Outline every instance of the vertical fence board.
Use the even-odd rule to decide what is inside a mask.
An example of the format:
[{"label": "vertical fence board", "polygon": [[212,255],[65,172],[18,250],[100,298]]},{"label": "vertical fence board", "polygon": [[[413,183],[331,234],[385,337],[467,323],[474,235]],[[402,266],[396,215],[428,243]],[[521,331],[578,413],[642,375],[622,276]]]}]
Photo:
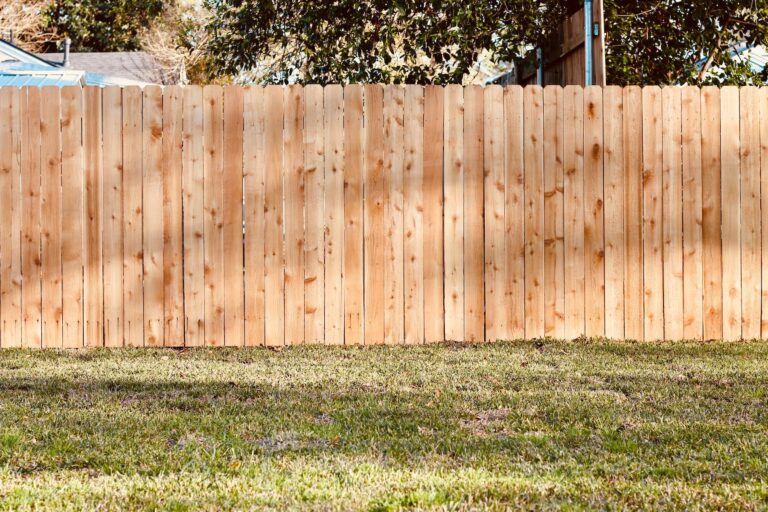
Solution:
[{"label": "vertical fence board", "polygon": [[541,86],[529,86],[524,89],[524,188],[525,220],[524,226],[525,246],[525,338],[531,338],[544,336],[544,204],[543,171],[543,92]]},{"label": "vertical fence board", "polygon": [[[41,219],[42,238],[41,247],[42,276],[43,347],[58,348],[62,347],[62,293],[61,270],[61,233],[62,229],[61,208],[61,144],[60,89],[56,87],[42,87],[41,92]],[[94,289],[95,294],[89,296],[94,308],[98,308],[100,303],[99,293],[101,281]],[[100,241],[100,232],[95,234],[96,242]],[[86,254],[89,254],[89,243],[86,247]]]},{"label": "vertical fence board", "polygon": [[285,91],[284,146],[283,171],[285,186],[284,192],[285,202],[285,341],[287,345],[299,344],[303,342],[305,317],[304,298],[305,263],[304,258],[304,206],[305,200],[304,177],[303,127],[304,113],[304,95],[301,86],[289,86]]},{"label": "vertical fence board", "polygon": [[41,243],[41,152],[41,116],[40,89],[36,87],[20,89],[21,113],[20,121],[21,129],[19,142],[22,196],[21,240],[22,246],[21,260],[23,281],[22,292],[22,346],[41,348],[42,337],[41,255],[40,251]]},{"label": "vertical fence board", "polygon": [[644,323],[643,314],[643,181],[643,132],[642,128],[643,116],[641,88],[634,86],[623,89],[623,133],[624,155],[624,261],[624,313],[625,338],[632,340],[642,340]]},{"label": "vertical fence board", "polygon": [[103,105],[102,89],[98,87],[86,87],[83,92],[84,113],[83,118],[83,156],[85,191],[85,208],[86,230],[84,243],[85,247],[84,325],[85,345],[93,347],[102,346],[104,342],[103,318],[104,268],[104,253],[103,234],[105,226],[104,184],[102,146],[103,142],[102,123]]},{"label": "vertical fence board", "polygon": [[625,174],[624,170],[623,103],[622,88],[612,86],[604,89],[604,130],[605,146],[604,151],[605,243],[605,335],[610,338],[623,339],[625,335],[624,286],[624,254],[625,244],[624,235],[625,231],[624,222],[624,188]]},{"label": "vertical fence board", "polygon": [[545,335],[561,339],[564,334],[564,247],[563,150],[563,89],[558,86],[549,86],[544,89],[544,233],[545,244],[544,250]]},{"label": "vertical fence board", "polygon": [[463,112],[464,108],[463,87],[456,85],[450,85],[445,88],[444,113],[444,230],[445,302],[445,340],[462,340],[464,335],[464,214],[463,210],[464,200]]},{"label": "vertical fence board", "polygon": [[243,102],[243,166],[245,245],[244,251],[245,323],[245,346],[259,346],[264,344],[265,316],[265,164],[266,149],[264,142],[265,111],[263,99],[264,88],[253,86],[245,88]]},{"label": "vertical fence board", "polygon": [[424,246],[423,213],[424,209],[423,189],[424,127],[424,90],[421,86],[411,85],[405,87],[404,110],[404,148],[405,154],[403,167],[404,221],[404,307],[404,342],[409,343],[422,343],[424,339]]},{"label": "vertical fence board", "polygon": [[144,343],[148,346],[162,346],[164,342],[163,315],[164,302],[163,277],[163,156],[162,152],[163,142],[163,105],[162,88],[155,86],[150,86],[143,89],[143,113],[142,134],[143,156],[142,168],[143,234],[143,250],[144,332]]},{"label": "vertical fence board", "polygon": [[519,339],[525,337],[525,223],[525,204],[524,173],[525,143],[523,125],[523,89],[518,86],[505,87],[504,96],[505,138],[505,177],[507,189],[505,199],[505,267],[507,288],[504,293],[507,298],[507,334],[510,339]]},{"label": "vertical fence board", "polygon": [[660,340],[664,338],[663,299],[663,264],[662,253],[663,249],[662,228],[662,169],[663,163],[661,90],[657,87],[645,87],[643,91],[643,241],[644,281],[644,340]]},{"label": "vertical fence board", "polygon": [[184,234],[183,240],[184,280],[184,310],[185,346],[204,346],[205,313],[204,300],[204,178],[203,161],[204,157],[203,138],[203,95],[202,88],[198,86],[184,87],[183,96],[182,143],[182,202]]},{"label": "vertical fence board", "polygon": [[443,172],[444,154],[442,145],[444,137],[445,88],[438,86],[427,86],[424,93],[423,174],[423,195],[424,201],[423,214],[424,232],[423,255],[425,263],[424,268],[424,342],[444,341],[445,337],[444,295],[443,212]]},{"label": "vertical fence board", "polygon": [[124,341],[125,345],[135,347],[143,345],[144,340],[143,317],[143,248],[142,243],[143,233],[142,164],[143,158],[142,135],[142,123],[143,101],[141,89],[137,87],[128,87],[123,89],[123,143],[123,249],[124,259],[123,279]]},{"label": "vertical fence board", "polygon": [[564,252],[565,256],[564,273],[565,305],[565,338],[573,339],[585,334],[585,315],[584,232],[584,139],[583,135],[584,111],[583,91],[581,87],[567,86],[564,91],[564,195]]},{"label": "vertical fence board", "polygon": [[758,89],[752,86],[740,88],[740,141],[741,215],[741,278],[742,306],[741,337],[745,339],[760,339],[761,293],[761,205],[760,190],[761,186],[760,163],[760,129]]},{"label": "vertical fence board", "polygon": [[664,87],[662,91],[662,141],[663,151],[662,184],[662,214],[663,258],[664,274],[663,278],[664,288],[664,339],[679,340],[683,335],[683,317],[682,313],[683,293],[683,270],[682,237],[683,233],[682,196],[682,176],[681,161],[682,157],[681,124],[681,91],[679,87]]},{"label": "vertical fence board", "polygon": [[[101,346],[103,342],[101,240],[101,187],[104,171],[102,165],[102,103],[101,91],[97,88],[87,88],[83,91],[78,87],[67,87],[60,90],[61,110],[61,207],[56,209],[62,212],[64,221],[55,221],[61,230],[62,300],[63,347],[81,347],[83,343],[83,303],[88,306],[86,321],[85,343],[89,346]],[[83,178],[87,182],[86,190],[90,228],[95,234],[96,240],[85,240],[86,261],[81,262],[83,240],[82,236]],[[89,293],[83,298],[83,262],[88,273]],[[122,263],[121,257],[115,263],[121,267]]]},{"label": "vertical fence board", "polygon": [[702,268],[702,155],[701,132],[701,103],[700,90],[696,87],[683,87],[682,92],[682,125],[683,221],[683,338],[701,340],[703,333],[703,312],[702,297],[703,291]]},{"label": "vertical fence board", "polygon": [[605,335],[605,275],[604,262],[605,258],[604,237],[604,142],[603,123],[605,119],[603,108],[603,89],[597,86],[591,86],[584,89],[584,209],[585,293],[585,332],[588,337]]},{"label": "vertical fence board", "polygon": [[[205,220],[204,227],[205,281],[205,346],[220,346],[225,344],[225,294],[223,248],[223,214],[222,210],[223,192],[223,88],[219,86],[208,86],[203,89],[204,105],[204,198]],[[145,253],[145,260],[149,256]]]},{"label": "vertical fence board", "polygon": [[384,234],[385,226],[383,164],[384,153],[383,140],[383,87],[375,85],[366,85],[364,107],[365,141],[364,204],[364,262],[365,282],[364,286],[365,298],[364,314],[365,322],[365,344],[379,344],[384,342],[384,269],[385,249]]},{"label": "vertical fence board", "polygon": [[484,202],[483,191],[483,142],[484,114],[483,89],[478,86],[466,86],[464,93],[464,254],[464,333],[463,340],[473,342],[483,341],[485,337],[484,328],[484,230],[483,207]]},{"label": "vertical fence board", "polygon": [[0,212],[0,347],[17,347],[21,345],[21,261],[20,252],[21,248],[19,239],[21,206],[20,181],[20,174],[16,159],[17,155],[14,149],[14,131],[18,128],[15,124],[14,109],[18,109],[18,93],[16,88],[0,88],[0,202],[3,206]]},{"label": "vertical fence board", "polygon": [[324,144],[323,148],[324,156],[323,167],[317,171],[324,174],[325,189],[324,224],[325,235],[324,244],[324,266],[320,269],[324,274],[324,337],[326,344],[344,344],[344,296],[343,292],[344,234],[344,105],[343,88],[339,85],[327,85],[323,92],[324,117],[323,122]]},{"label": "vertical fence board", "polygon": [[404,89],[398,85],[389,85],[384,88],[384,170],[383,174],[385,229],[384,246],[384,341],[388,344],[402,343],[404,334],[403,233],[404,212],[403,207],[403,164],[404,152],[403,125]]},{"label": "vertical fence board", "polygon": [[506,285],[505,258],[505,185],[504,150],[504,104],[503,89],[495,84],[485,88],[484,101],[484,168],[485,188],[484,192],[485,212],[485,301],[486,305],[485,318],[486,339],[490,341],[500,340],[506,338],[506,310],[507,306],[505,294]]},{"label": "vertical fence board", "polygon": [[308,343],[321,343],[325,342],[324,325],[325,312],[324,307],[325,283],[324,276],[324,228],[325,214],[324,210],[325,184],[324,167],[325,163],[324,146],[324,113],[323,88],[318,85],[308,85],[304,90],[305,99],[304,142],[304,165],[306,209],[304,249],[305,267],[304,290],[304,341]]},{"label": "vertical fence board", "polygon": [[760,151],[761,173],[761,224],[762,228],[761,239],[761,339],[768,339],[768,88],[759,88],[758,94],[760,126]]},{"label": "vertical fence board", "polygon": [[718,339],[722,337],[723,329],[722,303],[723,299],[722,278],[722,252],[721,229],[722,208],[721,201],[721,142],[720,133],[721,125],[720,104],[721,98],[719,87],[702,87],[702,226],[703,248],[703,275],[704,283],[703,296],[704,318],[704,339]]},{"label": "vertical fence board", "polygon": [[723,330],[723,338],[727,340],[737,340],[742,338],[741,240],[741,200],[740,165],[740,102],[738,87],[729,86],[721,88],[721,173],[722,227],[721,238],[722,242]]},{"label": "vertical fence board", "polygon": [[102,157],[103,161],[103,195],[104,199],[103,232],[104,328],[104,346],[118,347],[123,345],[123,159],[122,136],[122,89],[115,87],[106,87],[102,91],[103,143]]},{"label": "vertical fence board", "polygon": [[222,201],[223,275],[225,285],[224,296],[225,315],[224,320],[225,332],[224,341],[227,346],[244,346],[245,315],[244,306],[244,283],[243,206],[243,147],[244,127],[243,110],[244,106],[243,89],[237,86],[228,86],[224,88],[223,101],[223,160],[222,175],[223,197]]},{"label": "vertical fence board", "polygon": [[166,86],[163,91],[163,123],[162,130],[163,180],[163,286],[164,303],[163,320],[165,346],[185,346],[184,334],[185,328],[183,286],[183,215],[182,211],[183,195],[182,175],[183,127],[183,89],[177,86]]},{"label": "vertical fence board", "polygon": [[359,85],[349,85],[344,88],[344,254],[343,266],[344,286],[344,342],[348,345],[364,344],[364,303],[363,224],[364,217],[363,204],[364,155],[363,106],[363,87]]},{"label": "vertical fence board", "polygon": [[264,108],[265,188],[264,202],[265,220],[264,250],[265,282],[265,344],[269,346],[282,346],[285,342],[284,261],[283,235],[284,223],[283,197],[284,192],[282,168],[283,162],[284,95],[281,87],[274,85],[265,88],[263,99]]}]

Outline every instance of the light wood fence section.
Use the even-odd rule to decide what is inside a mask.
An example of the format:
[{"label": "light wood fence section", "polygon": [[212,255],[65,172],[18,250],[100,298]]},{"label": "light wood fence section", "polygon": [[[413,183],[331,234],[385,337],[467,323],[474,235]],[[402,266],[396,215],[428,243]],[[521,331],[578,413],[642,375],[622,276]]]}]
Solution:
[{"label": "light wood fence section", "polygon": [[282,87],[0,88],[0,347],[181,346],[419,343],[550,337],[604,337],[633,340],[752,339],[768,336],[768,145],[768,90],[755,88],[561,87],[316,85]]}]

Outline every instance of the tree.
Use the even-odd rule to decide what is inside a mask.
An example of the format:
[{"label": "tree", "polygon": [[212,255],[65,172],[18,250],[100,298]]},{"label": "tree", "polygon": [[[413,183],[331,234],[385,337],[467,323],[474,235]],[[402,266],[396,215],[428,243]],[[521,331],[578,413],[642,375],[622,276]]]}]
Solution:
[{"label": "tree", "polygon": [[57,37],[55,31],[45,25],[41,12],[47,4],[47,0],[27,0],[23,3],[16,0],[0,0],[0,28],[2,32],[1,37],[12,39],[15,44],[31,52],[41,51],[47,45],[53,44]]},{"label": "tree", "polygon": [[538,42],[557,25],[563,14],[562,1],[494,0],[464,2],[453,0],[336,0],[320,2],[269,0],[205,0],[213,14],[209,21],[211,64],[221,72],[235,75],[246,72],[254,81],[275,83],[294,82],[338,82],[443,83],[460,82],[471,71],[481,53],[490,53],[496,61],[509,61],[523,54],[527,46]]},{"label": "tree", "polygon": [[62,36],[72,38],[72,51],[87,51],[100,52],[137,50],[141,48],[139,33],[162,14],[167,3],[175,3],[175,0],[54,0],[42,10],[42,15],[46,24]]},{"label": "tree", "polygon": [[608,82],[614,84],[762,84],[766,78],[766,70],[757,73],[732,50],[739,42],[749,45],[768,44],[768,2],[751,0],[716,0],[703,2],[686,0],[632,0],[626,1],[606,0],[606,39],[607,49],[606,62]]}]

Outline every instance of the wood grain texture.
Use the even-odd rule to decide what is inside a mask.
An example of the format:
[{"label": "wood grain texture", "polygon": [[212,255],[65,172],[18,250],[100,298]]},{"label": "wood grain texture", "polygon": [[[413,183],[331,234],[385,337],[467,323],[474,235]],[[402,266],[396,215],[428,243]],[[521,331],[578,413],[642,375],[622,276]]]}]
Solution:
[{"label": "wood grain texture", "polygon": [[623,88],[623,93],[624,197],[624,333],[625,338],[631,340],[642,340],[644,331],[643,280],[643,133],[642,125],[643,119],[642,91],[638,86]]},{"label": "wood grain texture", "polygon": [[751,87],[741,87],[739,104],[740,130],[740,158],[741,216],[740,220],[741,228],[741,282],[742,300],[741,337],[745,339],[759,339],[761,335],[760,321],[761,315],[761,184],[760,157],[760,129],[758,88]]},{"label": "wood grain texture", "polygon": [[664,339],[663,296],[663,248],[662,225],[662,181],[663,159],[662,124],[662,107],[661,90],[657,87],[645,87],[643,91],[643,243],[644,279],[644,339],[650,341]]},{"label": "wood grain texture", "polygon": [[365,134],[363,126],[363,87],[359,85],[349,85],[344,87],[344,257],[343,264],[344,286],[344,342],[348,345],[360,345],[364,343],[364,274],[363,243],[364,239],[363,224],[364,217],[363,202],[365,167],[364,153],[365,143]]},{"label": "wood grain texture", "polygon": [[[60,92],[59,87],[42,87],[41,92],[41,122],[40,126],[41,144],[41,236],[43,345],[47,348],[63,348],[61,243],[62,223],[61,200],[61,172],[62,166]],[[85,244],[86,262],[86,286],[91,292],[85,298],[92,311],[99,312],[98,318],[94,315],[90,317],[95,325],[94,332],[99,333],[101,304],[101,230],[99,226]],[[92,191],[99,190],[101,175],[94,172],[91,177],[86,176],[86,198],[91,200],[87,204],[94,206],[95,200],[92,196]],[[90,218],[100,218],[100,205],[96,205],[91,211]],[[94,95],[98,90],[86,89],[85,93]]]},{"label": "wood grain texture", "polygon": [[564,250],[565,257],[564,272],[565,306],[565,338],[574,339],[584,335],[585,331],[585,290],[584,217],[584,108],[583,89],[575,86],[569,86],[564,89]]},{"label": "wood grain texture", "polygon": [[284,196],[283,175],[283,144],[284,96],[282,88],[278,86],[267,86],[264,91],[264,112],[265,184],[264,207],[265,223],[264,246],[265,286],[265,345],[270,346],[282,346],[285,342],[284,262],[284,219],[283,200]]},{"label": "wood grain texture", "polygon": [[285,345],[301,344],[304,340],[305,313],[304,294],[305,279],[304,230],[305,179],[304,164],[304,96],[301,86],[290,86],[285,89],[283,139],[285,147],[283,161],[285,212]]},{"label": "wood grain texture", "polygon": [[177,86],[166,86],[163,90],[163,138],[162,143],[163,167],[163,287],[164,301],[163,322],[165,346],[185,346],[185,334],[183,270],[183,222],[182,205],[183,201],[182,172],[183,89]]},{"label": "wood grain texture", "polygon": [[703,279],[702,210],[703,206],[702,185],[702,174],[701,99],[700,90],[695,87],[683,87],[682,92],[682,128],[683,218],[683,338],[699,340],[703,338]]},{"label": "wood grain texture", "polygon": [[134,347],[144,346],[143,283],[143,207],[142,166],[143,156],[142,133],[142,108],[143,101],[141,89],[137,87],[125,87],[123,91],[122,127],[123,137],[123,250],[124,258],[123,281],[124,329],[124,345]]},{"label": "wood grain texture", "polygon": [[304,247],[305,268],[304,289],[304,341],[308,343],[323,343],[325,339],[325,275],[324,271],[325,217],[325,176],[324,109],[323,88],[318,85],[308,85],[304,90],[304,166],[306,205]]},{"label": "wood grain texture", "polygon": [[506,270],[505,241],[505,193],[506,189],[505,170],[504,113],[504,93],[502,87],[493,85],[486,88],[484,95],[484,152],[485,268],[485,301],[486,305],[485,318],[485,326],[486,340],[491,341],[504,340],[507,336]]},{"label": "wood grain texture", "polygon": [[585,333],[588,337],[605,336],[605,265],[604,228],[604,139],[603,124],[605,120],[602,87],[591,86],[584,89],[584,205],[585,297]]},{"label": "wood grain texture", "polygon": [[149,346],[162,346],[164,342],[164,331],[163,310],[164,306],[163,253],[164,248],[163,195],[163,105],[162,89],[156,85],[143,88],[142,144],[143,148],[142,171],[143,251],[144,331],[144,345]]},{"label": "wood grain texture", "polygon": [[564,286],[564,204],[563,143],[563,89],[558,86],[546,86],[544,90],[544,174],[544,253],[545,335],[561,339],[564,334],[564,305],[565,301]]},{"label": "wood grain texture", "polygon": [[20,129],[19,111],[20,101],[18,90],[14,88],[1,88],[0,93],[0,202],[3,206],[0,212],[0,347],[18,347],[22,345],[22,289],[21,244],[19,236],[21,220],[21,176],[19,166],[19,156],[14,133]]},{"label": "wood grain texture", "polygon": [[243,346],[245,331],[244,291],[243,188],[244,107],[243,88],[235,86],[228,86],[224,88],[223,123],[223,209],[222,213],[223,227],[223,276],[226,287],[224,291],[224,308],[225,336],[224,341],[227,346]]},{"label": "wood grain texture", "polygon": [[22,347],[40,348],[42,344],[41,248],[41,125],[40,88],[20,89],[21,114],[20,119],[20,138],[19,142],[22,198],[21,239],[22,248],[21,259],[23,284],[22,289]]},{"label": "wood grain texture", "polygon": [[425,319],[424,312],[424,226],[423,222],[424,202],[424,87],[409,84],[405,89],[404,100],[404,161],[403,165],[404,237],[404,281],[404,342],[412,344],[423,343]]},{"label": "wood grain texture", "polygon": [[384,342],[388,344],[401,344],[404,338],[404,262],[403,245],[404,223],[403,184],[404,137],[404,89],[398,85],[389,85],[384,88],[384,105],[383,109],[384,123],[384,171],[382,175],[384,194],[384,277]]},{"label": "wood grain texture", "polygon": [[741,190],[740,167],[740,109],[735,107],[739,104],[739,88],[732,86],[721,88],[721,128],[720,132],[721,150],[721,184],[722,218],[721,222],[722,256],[722,290],[723,338],[727,340],[738,340],[742,338],[741,235]]},{"label": "wood grain texture", "polygon": [[205,337],[205,309],[204,298],[205,292],[204,275],[205,271],[204,242],[204,148],[203,143],[204,121],[202,88],[198,86],[184,87],[183,95],[182,146],[182,189],[184,237],[183,241],[184,275],[184,306],[185,346],[203,346]]},{"label": "wood grain texture", "polygon": [[758,92],[760,127],[760,151],[761,173],[761,225],[762,229],[761,242],[761,267],[762,271],[761,298],[761,339],[768,339],[768,89],[760,88]]},{"label": "wood grain texture", "polygon": [[443,181],[444,199],[444,210],[443,223],[444,240],[445,304],[445,339],[450,340],[462,340],[464,336],[464,159],[463,132],[464,102],[463,87],[456,85],[450,85],[445,88],[444,109],[444,177]]},{"label": "wood grain texture", "polygon": [[365,344],[384,344],[384,325],[385,291],[384,287],[385,233],[385,209],[384,168],[383,87],[375,85],[365,85],[364,115],[365,131],[364,211],[364,285],[365,301],[364,312],[365,324]]},{"label": "wood grain texture", "polygon": [[[219,86],[207,86],[203,89],[204,169],[204,233],[205,327],[205,346],[223,346],[225,342],[225,299],[224,266],[223,213],[223,88]],[[147,308],[147,298],[145,295],[145,312]]]},{"label": "wood grain texture", "polygon": [[344,343],[344,253],[345,202],[344,179],[345,174],[344,121],[344,93],[341,85],[330,85],[325,87],[323,94],[324,124],[324,159],[322,171],[324,175],[325,188],[324,229],[325,234],[324,245],[324,263],[323,267],[325,288],[324,293],[324,331],[325,343],[337,345]]},{"label": "wood grain texture", "polygon": [[444,137],[444,113],[445,91],[441,86],[426,86],[424,94],[423,170],[424,174],[422,192],[424,200],[423,212],[424,232],[423,254],[425,263],[424,268],[424,338],[427,343],[445,340],[444,294],[443,215],[443,176],[444,154],[442,144]]},{"label": "wood grain texture", "polygon": [[245,314],[245,346],[264,346],[265,316],[265,160],[266,155],[265,140],[265,119],[264,88],[252,86],[245,88],[243,102],[243,121],[244,125],[243,142],[244,227],[245,233],[244,262]]},{"label": "wood grain texture", "polygon": [[544,194],[543,171],[543,92],[540,86],[529,86],[524,89],[524,140],[525,144],[524,157],[524,196],[525,218],[524,227],[525,249],[525,338],[536,338],[544,336]]},{"label": "wood grain texture", "polygon": [[484,134],[483,89],[478,86],[467,86],[464,91],[464,245],[464,332],[463,341],[477,342],[485,340],[484,275],[484,213],[483,160]]},{"label": "wood grain texture", "polygon": [[0,332],[0,347],[160,346],[409,343],[494,340],[516,338],[604,336],[632,340],[755,339],[768,336],[767,219],[768,92],[752,87],[485,87],[395,85],[215,87],[6,88],[0,90]]},{"label": "wood grain texture", "polygon": [[625,191],[623,115],[623,94],[621,88],[613,86],[604,89],[604,197],[605,234],[605,336],[614,339],[623,339],[625,335],[624,257],[625,243],[624,207]]},{"label": "wood grain texture", "polygon": [[662,91],[662,135],[663,157],[662,180],[662,221],[664,281],[664,331],[665,339],[678,340],[683,337],[683,312],[680,306],[683,302],[683,216],[682,207],[683,203],[682,190],[682,140],[681,91],[679,87],[664,87]]},{"label": "wood grain texture", "polygon": [[84,311],[84,325],[85,345],[93,347],[102,346],[104,342],[103,317],[104,282],[103,273],[104,254],[103,239],[105,209],[104,204],[104,187],[102,147],[102,139],[103,91],[97,87],[88,87],[83,90],[83,156],[85,191],[84,204],[86,227],[84,244],[85,248]]},{"label": "wood grain texture", "polygon": [[722,306],[723,302],[722,281],[722,251],[721,228],[722,211],[721,196],[721,147],[720,132],[721,126],[720,103],[720,89],[716,87],[703,87],[702,92],[702,230],[703,244],[703,269],[704,289],[703,297],[704,319],[704,339],[720,339],[723,334],[723,323]]},{"label": "wood grain texture", "polygon": [[102,152],[103,168],[104,225],[103,242],[104,316],[103,325],[105,346],[118,347],[123,345],[123,329],[124,325],[123,312],[123,264],[124,260],[123,247],[123,183],[122,112],[122,90],[117,88],[106,88],[102,90],[103,147]]}]

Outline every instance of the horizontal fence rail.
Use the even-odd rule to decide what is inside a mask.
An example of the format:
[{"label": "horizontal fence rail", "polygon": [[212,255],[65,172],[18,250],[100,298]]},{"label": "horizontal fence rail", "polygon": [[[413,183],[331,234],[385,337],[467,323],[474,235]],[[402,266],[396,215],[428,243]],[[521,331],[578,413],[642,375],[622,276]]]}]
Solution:
[{"label": "horizontal fence rail", "polygon": [[643,340],[768,338],[768,89],[725,87],[560,87],[316,85],[251,87],[0,88],[0,347],[289,345],[303,343],[362,344],[590,337]]}]

